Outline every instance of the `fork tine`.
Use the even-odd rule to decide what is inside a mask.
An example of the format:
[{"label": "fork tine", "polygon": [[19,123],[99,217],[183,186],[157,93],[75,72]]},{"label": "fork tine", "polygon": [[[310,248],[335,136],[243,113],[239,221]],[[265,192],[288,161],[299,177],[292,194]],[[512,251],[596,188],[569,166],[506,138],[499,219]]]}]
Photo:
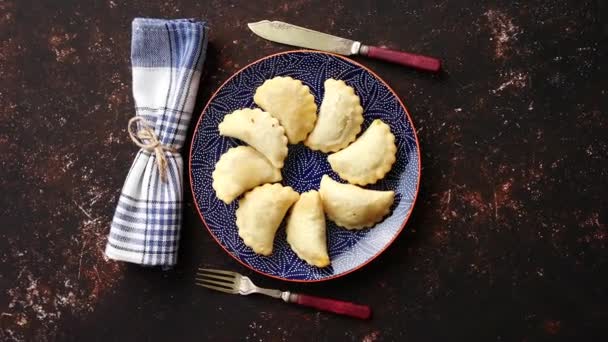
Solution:
[{"label": "fork tine", "polygon": [[224,281],[220,281],[207,279],[197,279],[197,281],[204,283],[206,283],[223,286],[233,288],[235,284],[232,282],[229,283]]},{"label": "fork tine", "polygon": [[231,276],[236,277],[241,275],[235,272],[228,271],[216,269],[203,268],[199,268],[200,273],[201,272],[214,273]]},{"label": "fork tine", "polygon": [[197,275],[198,278],[206,278],[217,279],[221,280],[234,282],[235,281],[235,277],[229,276],[221,276],[213,274],[203,273],[198,272]]},{"label": "fork tine", "polygon": [[237,293],[235,290],[222,287],[209,285],[202,283],[197,282],[196,285],[200,286],[214,290],[226,293],[233,294]]},{"label": "fork tine", "polygon": [[194,279],[197,281],[205,281],[214,282],[218,284],[221,284],[225,286],[232,287],[236,285],[236,281],[232,278],[228,279],[220,279],[209,277],[205,275],[196,275],[198,276]]}]

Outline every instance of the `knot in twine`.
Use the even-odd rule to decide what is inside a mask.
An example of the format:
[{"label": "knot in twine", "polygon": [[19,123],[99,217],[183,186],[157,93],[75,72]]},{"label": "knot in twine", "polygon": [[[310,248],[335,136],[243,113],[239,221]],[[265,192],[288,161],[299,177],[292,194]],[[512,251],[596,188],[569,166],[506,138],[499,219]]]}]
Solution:
[{"label": "knot in twine", "polygon": [[[166,176],[168,164],[166,157],[165,152],[171,152],[175,153],[179,151],[175,147],[168,145],[163,145],[159,140],[153,129],[145,119],[139,116],[137,116],[130,119],[128,123],[128,132],[133,142],[142,149],[149,152],[154,152],[156,157],[156,162],[160,176],[162,181],[166,181]],[[137,131],[133,131],[133,125],[138,122],[141,124],[141,129]],[[149,141],[146,143],[143,141]]]}]

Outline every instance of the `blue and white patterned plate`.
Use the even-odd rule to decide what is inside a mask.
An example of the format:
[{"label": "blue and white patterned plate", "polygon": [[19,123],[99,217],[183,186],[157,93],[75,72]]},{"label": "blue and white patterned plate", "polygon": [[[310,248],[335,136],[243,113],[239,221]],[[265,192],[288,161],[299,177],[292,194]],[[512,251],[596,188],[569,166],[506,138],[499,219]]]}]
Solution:
[{"label": "blue and white patterned plate", "polygon": [[[417,195],[420,178],[420,154],[416,134],[406,109],[393,91],[374,73],[352,60],[336,55],[312,51],[290,51],[269,56],[253,63],[239,71],[224,83],[211,98],[200,117],[193,137],[190,155],[190,179],[196,205],[203,221],[216,241],[234,258],[246,266],[265,275],[289,281],[323,281],[349,273],[365,265],[384,251],[402,230],[411,212]],[[242,143],[238,140],[219,136],[218,125],[225,115],[239,108],[254,107],[253,96],[256,89],[266,80],[277,76],[292,76],[310,87],[318,106],[322,100],[324,89],[323,83],[328,78],[340,79],[352,86],[360,97],[364,111],[363,132],[374,119],[379,118],[388,124],[396,138],[397,152],[397,161],[385,178],[368,188],[395,191],[396,197],[391,214],[373,228],[360,231],[351,231],[340,228],[328,220],[328,245],[332,266],[321,269],[310,266],[296,256],[287,243],[284,227],[280,228],[275,238],[273,255],[267,257],[258,255],[245,245],[238,235],[235,220],[236,200],[228,206],[217,198],[212,187],[212,172],[221,155],[229,149]],[[327,174],[337,180],[341,179],[331,170],[326,154],[308,149],[303,144],[289,145],[289,151],[282,173],[284,178],[281,184],[290,186],[300,193],[313,189],[318,189],[322,175]]]}]

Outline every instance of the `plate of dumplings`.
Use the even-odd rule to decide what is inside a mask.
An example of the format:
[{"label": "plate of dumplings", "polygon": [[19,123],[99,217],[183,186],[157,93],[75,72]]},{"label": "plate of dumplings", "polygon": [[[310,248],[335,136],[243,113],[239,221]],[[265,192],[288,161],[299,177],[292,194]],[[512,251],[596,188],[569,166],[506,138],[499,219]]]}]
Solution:
[{"label": "plate of dumplings", "polygon": [[244,265],[262,274],[283,280],[307,282],[322,281],[342,276],[360,268],[381,254],[403,230],[414,206],[420,183],[420,150],[414,127],[406,108],[390,87],[369,69],[345,57],[322,52],[299,50],[271,55],[246,66],[227,80],[210,99],[198,121],[192,141],[189,162],[190,181],[197,210],[212,236],[227,253]]}]

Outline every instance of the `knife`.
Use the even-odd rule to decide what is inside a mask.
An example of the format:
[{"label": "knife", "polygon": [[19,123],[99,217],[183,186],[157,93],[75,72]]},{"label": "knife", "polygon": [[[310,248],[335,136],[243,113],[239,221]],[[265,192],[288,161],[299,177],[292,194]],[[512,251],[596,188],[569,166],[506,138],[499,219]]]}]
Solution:
[{"label": "knife", "polygon": [[373,46],[365,45],[358,41],[351,40],[327,34],[279,21],[272,21],[264,20],[257,22],[248,24],[248,27],[257,35],[265,39],[284,44],[313,49],[344,55],[355,55],[359,54],[367,57],[407,66],[426,71],[437,72],[441,69],[441,62],[436,58],[400,51]]}]

